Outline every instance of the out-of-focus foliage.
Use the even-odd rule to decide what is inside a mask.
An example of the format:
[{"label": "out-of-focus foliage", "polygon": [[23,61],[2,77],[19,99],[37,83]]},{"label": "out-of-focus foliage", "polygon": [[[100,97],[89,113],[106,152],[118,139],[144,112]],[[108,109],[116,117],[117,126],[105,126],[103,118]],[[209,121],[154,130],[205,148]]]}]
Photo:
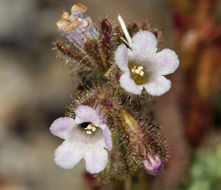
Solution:
[{"label": "out-of-focus foliage", "polygon": [[216,96],[219,88],[220,87],[221,73],[221,28],[217,14],[220,1],[216,0],[197,0],[193,1],[189,0],[167,0],[172,9],[172,15],[175,28],[175,40],[177,50],[179,54],[183,76],[182,87],[184,89],[181,95],[181,100],[182,102],[185,120],[185,128],[187,136],[191,144],[195,146],[200,143],[202,135],[204,135],[206,131],[210,129],[212,125],[212,115],[214,114],[213,103],[212,99]]},{"label": "out-of-focus foliage", "polygon": [[183,184],[182,187],[179,187],[178,190],[220,190],[221,188],[221,143],[218,143],[212,150],[205,152],[198,152],[195,157],[191,165],[190,172],[190,183],[188,184]]}]

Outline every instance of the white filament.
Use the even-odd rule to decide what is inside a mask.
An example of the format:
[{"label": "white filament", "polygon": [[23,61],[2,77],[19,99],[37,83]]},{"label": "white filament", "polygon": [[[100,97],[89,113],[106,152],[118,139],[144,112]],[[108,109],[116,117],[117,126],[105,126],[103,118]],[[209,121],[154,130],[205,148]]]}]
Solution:
[{"label": "white filament", "polygon": [[[132,40],[130,36],[125,23],[123,19],[119,13],[118,18],[118,20],[120,24],[125,36],[127,41],[127,45],[129,45],[129,46],[132,50]],[[126,41],[124,40],[123,40],[124,42]]]}]

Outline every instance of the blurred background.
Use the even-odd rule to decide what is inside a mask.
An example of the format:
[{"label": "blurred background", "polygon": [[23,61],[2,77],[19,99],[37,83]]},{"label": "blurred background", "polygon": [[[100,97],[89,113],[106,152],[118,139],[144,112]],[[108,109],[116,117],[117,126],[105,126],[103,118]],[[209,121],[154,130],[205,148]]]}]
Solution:
[{"label": "blurred background", "polygon": [[118,189],[117,185],[91,186],[92,177],[85,174],[83,161],[72,170],[64,170],[57,167],[53,160],[54,150],[62,141],[50,134],[49,127],[53,120],[64,115],[65,107],[71,103],[70,95],[74,92],[77,84],[76,79],[71,79],[63,67],[64,60],[56,59],[56,52],[52,50],[55,42],[60,36],[56,27],[56,22],[60,17],[60,11],[64,9],[70,11],[71,6],[79,1],[88,7],[88,13],[95,22],[106,16],[117,22],[116,17],[119,12],[127,21],[144,22],[149,23],[162,31],[161,40],[159,48],[172,48],[178,53],[181,65],[176,73],[170,77],[172,81],[172,88],[170,92],[156,99],[155,111],[159,121],[163,126],[170,148],[170,157],[167,168],[158,175],[153,177],[148,176],[133,179],[134,183],[124,185],[125,189],[176,190],[221,190],[221,56],[221,1],[217,0],[115,0],[108,1],[98,0],[82,0],[78,1],[68,0],[0,0],[0,190],[49,190]]}]

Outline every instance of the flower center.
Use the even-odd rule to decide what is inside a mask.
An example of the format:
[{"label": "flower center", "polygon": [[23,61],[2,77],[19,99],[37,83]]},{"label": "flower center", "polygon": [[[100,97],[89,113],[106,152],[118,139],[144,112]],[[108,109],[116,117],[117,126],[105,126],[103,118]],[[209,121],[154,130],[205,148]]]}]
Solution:
[{"label": "flower center", "polygon": [[93,123],[87,122],[85,122],[78,125],[82,126],[80,127],[83,128],[85,132],[89,135],[93,134],[97,129],[97,128]]},{"label": "flower center", "polygon": [[142,85],[148,82],[150,75],[147,71],[145,67],[141,65],[137,64],[133,61],[131,61],[128,63],[128,67],[130,71],[130,74],[131,80],[132,78],[137,85]]}]

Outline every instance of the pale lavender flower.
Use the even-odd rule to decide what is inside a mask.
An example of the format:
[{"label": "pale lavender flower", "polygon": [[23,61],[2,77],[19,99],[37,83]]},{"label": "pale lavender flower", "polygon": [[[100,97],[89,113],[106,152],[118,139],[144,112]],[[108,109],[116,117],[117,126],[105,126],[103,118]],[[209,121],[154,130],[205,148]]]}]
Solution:
[{"label": "pale lavender flower", "polygon": [[170,49],[165,49],[157,53],[157,39],[154,34],[148,31],[141,30],[134,35],[132,39],[131,39],[124,22],[120,14],[118,18],[127,40],[122,39],[129,47],[128,49],[125,44],[121,44],[117,49],[115,53],[115,61],[118,66],[123,73],[120,78],[120,84],[122,88],[128,92],[135,94],[141,94],[143,87],[150,94],[154,96],[158,96],[163,94],[168,91],[171,87],[171,82],[163,76],[173,73],[179,65],[178,57],[174,51]]},{"label": "pale lavender flower", "polygon": [[56,164],[65,169],[71,169],[83,158],[86,163],[86,170],[92,174],[101,172],[106,166],[108,162],[108,154],[107,150],[110,151],[112,150],[112,139],[110,130],[106,124],[105,120],[98,111],[89,106],[81,105],[74,110],[76,115],[75,119],[68,117],[64,117],[56,119],[52,124],[50,128],[52,134],[61,138],[65,141],[56,149],[55,154],[55,160]]}]

